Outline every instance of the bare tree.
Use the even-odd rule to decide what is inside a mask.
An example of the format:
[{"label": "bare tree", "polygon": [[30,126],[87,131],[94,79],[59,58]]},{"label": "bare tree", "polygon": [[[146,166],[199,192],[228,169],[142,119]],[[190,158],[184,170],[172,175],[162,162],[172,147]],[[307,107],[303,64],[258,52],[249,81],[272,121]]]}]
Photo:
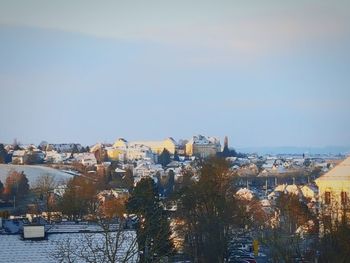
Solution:
[{"label": "bare tree", "polygon": [[48,174],[44,174],[37,178],[37,179],[33,188],[35,192],[39,195],[39,199],[43,201],[44,203],[44,208],[46,211],[48,215],[48,220],[52,219],[51,218],[51,213],[53,210],[53,205],[54,205],[52,201],[53,190],[57,187],[57,183],[54,176],[52,176]]},{"label": "bare tree", "polygon": [[61,263],[87,262],[88,263],[112,263],[119,262],[123,263],[130,262],[138,262],[138,250],[136,234],[134,230],[127,230],[122,228],[120,224],[112,224],[104,222],[99,224],[101,228],[101,232],[74,234],[79,235],[75,240],[73,237],[74,233],[69,238],[56,242],[56,247],[50,257]]},{"label": "bare tree", "polygon": [[297,195],[289,194],[284,194],[282,193],[276,201],[276,210],[278,217],[278,224],[271,228],[266,230],[264,237],[261,241],[270,248],[270,256],[273,262],[294,262],[299,259],[305,258],[307,252],[315,240],[315,236],[317,236],[317,231],[316,227],[317,220],[316,215],[312,214],[307,205],[302,202]]}]

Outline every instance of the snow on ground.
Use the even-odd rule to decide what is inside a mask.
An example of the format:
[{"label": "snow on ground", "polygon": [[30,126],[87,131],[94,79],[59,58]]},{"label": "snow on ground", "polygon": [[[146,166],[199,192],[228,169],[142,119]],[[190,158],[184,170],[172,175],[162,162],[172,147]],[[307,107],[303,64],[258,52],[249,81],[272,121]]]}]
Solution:
[{"label": "snow on ground", "polygon": [[23,171],[26,175],[29,181],[29,185],[32,186],[34,185],[38,177],[42,175],[46,175],[54,176],[56,181],[59,182],[64,181],[73,177],[73,175],[48,167],[35,165],[18,165],[4,164],[0,164],[0,181],[4,184],[5,184],[6,178],[11,170],[14,170],[18,172],[22,172]]},{"label": "snow on ground", "polygon": [[[24,240],[23,241],[19,235],[0,235],[0,250],[1,252],[0,263],[9,263],[7,262],[16,263],[30,262],[41,263],[50,263],[57,262],[57,259],[52,258],[52,254],[58,250],[58,242],[65,242],[68,240],[75,245],[79,245],[85,237],[83,233],[75,233],[73,234],[52,234],[48,236],[47,240],[36,241]],[[130,247],[131,242],[135,237],[135,231],[126,231],[126,240],[121,247],[120,253],[120,257],[122,257]],[[98,243],[102,240],[102,234],[92,234],[93,240]],[[137,255],[136,255],[128,262],[137,262]],[[75,262],[82,262],[78,260]]]}]

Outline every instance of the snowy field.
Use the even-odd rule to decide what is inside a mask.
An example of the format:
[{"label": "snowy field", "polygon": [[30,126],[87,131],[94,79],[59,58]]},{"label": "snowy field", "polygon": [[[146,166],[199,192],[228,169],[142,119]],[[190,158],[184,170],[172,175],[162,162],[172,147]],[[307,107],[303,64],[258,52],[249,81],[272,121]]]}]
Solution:
[{"label": "snowy field", "polygon": [[73,175],[48,167],[35,165],[18,165],[4,164],[0,164],[0,181],[4,184],[5,184],[6,178],[9,172],[9,171],[14,170],[18,172],[22,172],[23,171],[26,175],[29,181],[29,185],[32,186],[34,185],[38,177],[42,175],[47,175],[54,176],[55,180],[59,182],[65,181],[73,177]]},{"label": "snowy field", "polygon": [[[84,238],[84,234],[80,233],[76,233],[72,234],[53,234],[49,235],[47,240],[36,241],[22,240],[19,235],[0,235],[0,250],[1,252],[0,263],[9,263],[7,262],[16,263],[32,262],[39,263],[48,263],[59,262],[51,256],[56,252],[57,253],[58,246],[58,242],[63,242],[68,241],[73,243],[70,244],[80,246],[81,242]],[[125,243],[121,248],[118,254],[122,258],[130,247]],[[135,239],[135,231],[126,231],[129,242],[133,242],[129,239]],[[94,242],[100,243],[98,242],[101,241],[102,234],[93,234]],[[127,262],[137,262],[137,256],[136,254]],[[78,258],[75,262],[82,262]]]}]

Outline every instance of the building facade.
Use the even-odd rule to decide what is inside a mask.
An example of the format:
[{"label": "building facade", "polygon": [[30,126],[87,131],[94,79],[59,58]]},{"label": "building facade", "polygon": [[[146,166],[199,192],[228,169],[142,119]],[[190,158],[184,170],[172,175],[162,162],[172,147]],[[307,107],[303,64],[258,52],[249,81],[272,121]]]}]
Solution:
[{"label": "building facade", "polygon": [[153,153],[160,154],[164,149],[169,150],[170,154],[174,154],[176,150],[176,143],[173,138],[170,137],[162,141],[133,141],[129,142],[124,139],[121,138],[116,141],[113,146],[120,149],[126,149],[131,146],[134,145],[139,145],[139,146],[143,145],[149,147]]},{"label": "building facade", "polygon": [[350,157],[349,157],[340,163],[331,170],[317,179],[315,181],[319,189],[319,199],[321,210],[323,213],[330,217],[333,222],[337,220],[339,221],[345,215],[349,220],[350,218],[350,177]]},{"label": "building facade", "polygon": [[218,139],[214,137],[208,137],[200,135],[196,136],[193,136],[191,140],[186,144],[186,149],[185,151],[187,156],[194,156],[202,158],[207,158],[207,157],[216,155],[216,153],[221,151],[221,147],[219,139]]}]

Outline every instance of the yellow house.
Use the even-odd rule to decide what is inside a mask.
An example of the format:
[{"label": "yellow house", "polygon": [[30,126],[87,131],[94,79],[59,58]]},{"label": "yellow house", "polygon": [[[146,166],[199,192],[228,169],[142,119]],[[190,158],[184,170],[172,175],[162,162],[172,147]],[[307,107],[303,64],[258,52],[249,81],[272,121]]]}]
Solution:
[{"label": "yellow house", "polygon": [[111,148],[107,148],[107,153],[108,159],[113,161],[122,160],[124,159],[125,151],[121,150],[123,149],[114,148],[110,147]]},{"label": "yellow house", "polygon": [[168,138],[162,141],[135,141],[129,142],[124,139],[119,139],[115,142],[113,146],[120,149],[124,149],[128,148],[129,145],[144,145],[148,147],[152,150],[153,153],[159,154],[165,149],[166,149],[171,153],[169,154],[174,154],[176,150],[176,143],[173,138]]},{"label": "yellow house", "polygon": [[327,209],[331,212],[333,219],[338,218],[342,215],[342,211],[349,211],[350,203],[349,196],[350,198],[350,156],[336,166],[331,170],[317,179],[315,181],[319,189],[319,200],[322,208]]},{"label": "yellow house", "polygon": [[113,145],[113,147],[125,150],[127,149],[128,143],[125,139],[121,138],[119,138]]}]

